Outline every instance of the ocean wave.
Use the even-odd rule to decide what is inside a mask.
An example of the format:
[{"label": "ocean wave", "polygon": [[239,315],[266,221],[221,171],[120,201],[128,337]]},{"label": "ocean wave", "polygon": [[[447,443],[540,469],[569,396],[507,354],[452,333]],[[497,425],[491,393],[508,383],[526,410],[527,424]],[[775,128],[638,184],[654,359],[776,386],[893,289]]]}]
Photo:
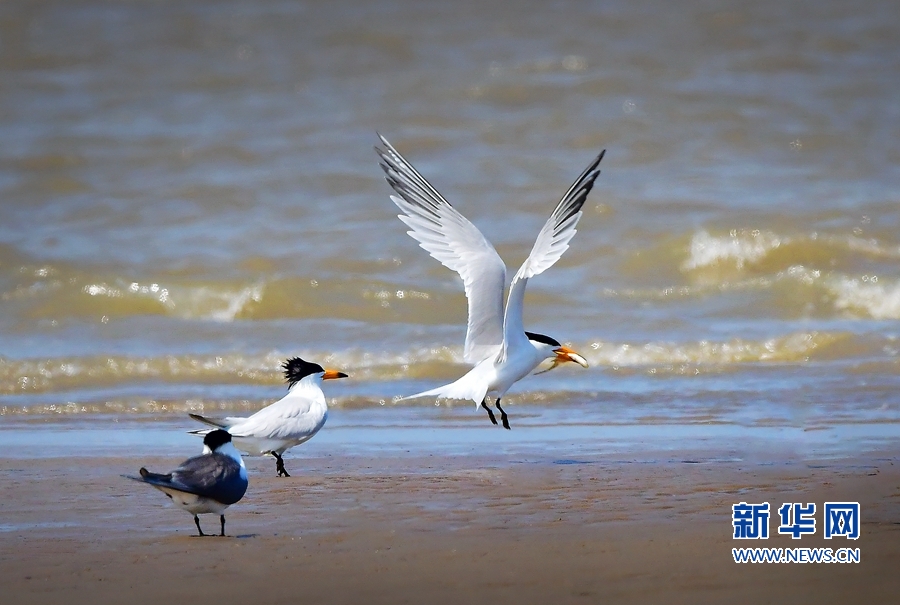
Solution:
[{"label": "ocean wave", "polygon": [[732,230],[726,235],[714,235],[704,229],[694,232],[683,249],[684,255],[678,266],[679,271],[688,278],[688,283],[661,288],[606,289],[603,294],[649,300],[704,297],[711,294],[747,291],[766,293],[768,298],[758,298],[758,308],[769,308],[778,317],[833,317],[882,320],[900,318],[900,280],[893,277],[900,254],[900,246],[852,235],[823,234],[815,232],[804,234],[784,234],[769,230]]},{"label": "ocean wave", "polygon": [[860,278],[836,277],[829,280],[827,286],[834,297],[834,306],[853,317],[866,317],[876,319],[900,319],[900,282],[887,283],[876,276],[866,275]]},{"label": "ocean wave", "polygon": [[231,281],[187,280],[175,276],[137,281],[119,277],[109,277],[106,270],[99,268],[71,266],[64,263],[34,263],[18,258],[19,262],[0,263],[0,301],[8,303],[7,310],[31,320],[37,319],[64,320],[71,317],[123,317],[135,315],[165,315],[186,319],[196,319],[229,322],[244,314],[251,306],[262,300],[266,284],[263,280],[249,282],[239,280]]},{"label": "ocean wave", "polygon": [[157,315],[179,319],[228,323],[240,320],[266,320],[292,318],[330,317],[366,321],[395,320],[401,311],[406,317],[428,321],[434,308],[424,309],[420,303],[431,299],[432,293],[356,275],[324,276],[263,276],[250,280],[239,276],[229,279],[195,279],[177,275],[163,275],[150,279],[137,280],[107,276],[101,268],[54,265],[23,264],[16,267],[0,266],[0,301],[8,304],[5,309],[9,315],[28,321],[43,320],[59,323],[72,319],[108,320],[147,315]]},{"label": "ocean wave", "polygon": [[770,261],[781,267],[800,264],[813,264],[817,261],[828,263],[837,256],[860,255],[874,259],[887,260],[900,259],[900,246],[884,243],[854,235],[841,235],[813,232],[805,234],[779,234],[770,230],[748,229],[733,229],[726,235],[712,235],[704,228],[693,234],[688,245],[687,257],[680,265],[681,272],[688,273],[717,268],[727,268],[742,270],[759,267],[766,271],[766,262]]},{"label": "ocean wave", "polygon": [[[80,292],[93,300],[87,300],[74,294],[60,299],[76,298],[79,303],[68,307],[70,315],[80,312],[92,315],[101,314],[106,317],[145,314],[163,314],[183,319],[194,319],[230,322],[241,316],[250,305],[261,302],[265,286],[262,282],[250,284],[198,284],[190,285],[174,283],[166,285],[154,282],[146,283],[137,282],[121,283],[91,282],[80,287]],[[47,311],[52,312],[58,310],[51,304]]]},{"label": "ocean wave", "polygon": [[813,310],[820,314],[829,315],[836,314],[848,319],[871,319],[875,320],[900,319],[900,281],[881,278],[876,275],[864,275],[860,277],[851,277],[840,273],[828,272],[797,265],[777,274],[773,282],[787,282],[805,289],[805,294],[797,292],[796,288],[789,298],[801,304],[806,311]]},{"label": "ocean wave", "polygon": [[746,264],[757,262],[789,240],[770,231],[750,230],[732,230],[728,236],[714,236],[705,230],[701,230],[692,236],[689,247],[689,257],[680,265],[683,271],[691,271],[724,263],[729,263],[742,270]]},{"label": "ocean wave", "polygon": [[686,343],[664,342],[653,342],[641,344],[594,342],[590,344],[590,350],[585,356],[592,365],[600,365],[613,367],[658,365],[671,369],[686,364],[693,366],[770,362],[807,362],[816,351],[843,339],[846,335],[813,331],[794,333],[762,340],[753,340],[737,338],[726,341],[716,341],[704,340]]},{"label": "ocean wave", "polygon": [[290,356],[297,355],[352,374],[355,379],[370,380],[388,380],[433,376],[436,367],[462,363],[462,349],[446,347],[425,347],[398,352],[352,350],[337,352],[304,350],[290,355],[275,351],[260,354],[184,355],[169,355],[157,357],[106,356],[29,359],[14,359],[0,358],[0,395],[33,394],[89,388],[102,388],[130,383],[152,380],[158,383],[237,384],[277,384],[282,382],[281,363]]},{"label": "ocean wave", "polygon": [[0,406],[0,416],[30,417],[59,416],[122,415],[159,415],[168,414],[185,415],[189,413],[213,413],[217,411],[226,411],[230,414],[237,413],[251,414],[271,402],[240,400],[162,400],[143,398],[114,398],[102,401],[51,403],[24,405],[9,404]]},{"label": "ocean wave", "polygon": [[[626,298],[642,301],[663,301],[679,299],[694,299],[715,294],[725,294],[739,292],[769,293],[770,314],[787,318],[806,317],[840,317],[845,319],[874,320],[900,319],[900,280],[881,277],[873,274],[854,277],[838,272],[816,269],[801,265],[793,265],[772,274],[726,280],[699,280],[696,284],[651,288],[605,288],[602,295],[613,298]],[[759,303],[757,310],[764,306]]]},{"label": "ocean wave", "polygon": [[[241,384],[273,385],[281,383],[281,363],[289,356],[279,350],[260,354],[172,355],[150,357],[106,356],[30,359],[0,359],[0,395],[29,395],[85,389],[99,389],[152,380],[158,384],[205,384],[218,385]],[[662,373],[684,373],[686,367],[775,362],[804,362],[834,344],[849,339],[848,335],[820,332],[799,332],[762,340],[734,339],[723,341],[624,343],[593,341],[574,344],[592,366],[613,368],[655,366]],[[298,353],[303,357],[348,373],[354,381],[380,382],[402,380],[446,380],[465,371],[461,347],[414,347],[394,352],[356,349],[333,352],[306,350]],[[851,354],[858,351],[849,346]]]}]

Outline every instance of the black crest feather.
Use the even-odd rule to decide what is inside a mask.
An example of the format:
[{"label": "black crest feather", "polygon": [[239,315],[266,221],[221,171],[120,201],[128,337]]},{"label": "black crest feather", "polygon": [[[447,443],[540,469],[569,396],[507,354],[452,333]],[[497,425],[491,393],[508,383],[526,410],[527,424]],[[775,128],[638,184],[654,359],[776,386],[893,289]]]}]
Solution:
[{"label": "black crest feather", "polygon": [[288,383],[289,389],[302,379],[307,376],[315,373],[324,372],[324,368],[318,364],[305,361],[298,357],[286,360],[282,365],[285,379]]},{"label": "black crest feather", "polygon": [[528,339],[532,341],[543,343],[549,345],[558,347],[562,345],[559,342],[552,338],[548,336],[536,333],[528,332],[526,331],[525,333]]}]

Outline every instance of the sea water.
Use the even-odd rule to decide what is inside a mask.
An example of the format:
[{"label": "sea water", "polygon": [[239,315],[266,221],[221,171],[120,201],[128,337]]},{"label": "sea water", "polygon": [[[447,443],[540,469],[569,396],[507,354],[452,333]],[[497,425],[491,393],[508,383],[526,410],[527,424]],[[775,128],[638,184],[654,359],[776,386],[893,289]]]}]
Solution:
[{"label": "sea water", "polygon": [[[367,2],[74,2],[6,2],[0,10],[0,435],[5,454],[47,451],[48,442],[94,455],[149,434],[156,449],[187,447],[188,413],[249,414],[285,394],[279,364],[295,355],[351,375],[323,385],[332,413],[324,432],[303,448],[351,447],[360,452],[548,447],[570,452],[750,442],[773,445],[810,442],[809,457],[894,445],[900,433],[900,88],[900,5],[895,2],[612,2],[433,3],[398,0]],[[398,398],[443,384],[463,374],[466,302],[460,279],[420,249],[399,220],[373,149],[377,131],[386,136],[454,206],[485,232],[514,273],[559,197],[600,149],[608,150],[570,248],[556,265],[527,285],[525,326],[572,346],[590,362],[589,370],[570,364],[519,382],[504,399],[514,431],[494,428],[472,403]]]}]

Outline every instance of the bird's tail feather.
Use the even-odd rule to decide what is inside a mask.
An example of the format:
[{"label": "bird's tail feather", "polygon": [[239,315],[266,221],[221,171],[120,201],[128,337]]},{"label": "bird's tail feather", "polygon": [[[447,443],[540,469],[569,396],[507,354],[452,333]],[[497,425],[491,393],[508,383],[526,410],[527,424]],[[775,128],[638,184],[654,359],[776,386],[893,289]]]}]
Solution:
[{"label": "bird's tail feather", "polygon": [[142,467],[139,471],[140,476],[128,475],[120,475],[124,478],[127,478],[136,481],[153,485],[166,485],[170,484],[172,478],[172,474],[162,474],[150,472],[146,468]]},{"label": "bird's tail feather", "polygon": [[456,381],[449,384],[402,398],[403,400],[424,397],[436,397],[440,399],[453,399],[472,400],[478,405],[483,401],[486,394],[486,389],[484,385],[473,384],[472,380],[466,380],[467,374]]},{"label": "bird's tail feather", "polygon": [[141,467],[139,471],[141,478],[146,481],[171,481],[172,477],[171,473],[166,474],[154,473],[149,471],[145,468]]},{"label": "bird's tail feather", "polygon": [[[206,424],[213,427],[218,428],[224,428],[227,424],[224,420],[218,419],[209,418],[193,413],[189,413],[189,416],[193,419]],[[191,433],[199,434],[199,431],[192,431]]]}]

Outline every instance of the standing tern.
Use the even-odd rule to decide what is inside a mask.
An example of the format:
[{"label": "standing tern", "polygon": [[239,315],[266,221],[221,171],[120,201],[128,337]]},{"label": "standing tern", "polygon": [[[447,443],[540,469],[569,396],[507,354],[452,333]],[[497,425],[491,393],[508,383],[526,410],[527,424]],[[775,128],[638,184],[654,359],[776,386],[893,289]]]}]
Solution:
[{"label": "standing tern", "polygon": [[592,161],[564,195],[539,233],[530,254],[512,279],[505,312],[503,298],[506,281],[506,267],[494,248],[474,225],[464,217],[382,136],[378,135],[384,148],[375,147],[388,182],[396,193],[390,198],[402,212],[399,217],[411,230],[407,232],[434,258],[459,274],[463,281],[468,302],[468,325],[463,359],[475,367],[453,383],[407,397],[435,396],[439,398],[470,399],[486,410],[492,424],[498,424],[493,412],[487,405],[487,396],[492,394],[504,428],[509,429],[508,417],[500,405],[501,398],[513,384],[531,372],[545,359],[553,359],[551,369],[564,362],[574,362],[584,367],[589,366],[583,357],[550,337],[525,331],[523,325],[524,294],[528,279],[543,272],[557,261],[568,247],[582,213],[582,207],[599,173],[598,166],[605,154],[605,149]]},{"label": "standing tern", "polygon": [[224,430],[214,430],[205,435],[203,455],[190,458],[168,474],[153,473],[142,467],[139,471],[140,477],[125,476],[130,479],[151,485],[166,494],[176,505],[192,514],[200,536],[206,536],[201,528],[198,515],[209,513],[220,514],[221,536],[225,536],[225,509],[239,501],[246,492],[248,485],[247,471],[239,453],[232,444],[232,436]]},{"label": "standing tern", "polygon": [[[347,374],[334,370],[326,370],[318,364],[305,361],[298,357],[287,360],[282,366],[289,390],[287,395],[280,400],[260,410],[249,417],[208,418],[197,414],[190,414],[191,418],[217,428],[225,429],[232,434],[235,446],[240,450],[254,456],[271,455],[276,459],[277,476],[291,477],[284,467],[282,455],[285,451],[310,439],[323,427],[327,419],[328,408],[321,386],[323,380],[345,378]],[[211,431],[207,429],[191,431],[192,434],[204,435]]]}]

